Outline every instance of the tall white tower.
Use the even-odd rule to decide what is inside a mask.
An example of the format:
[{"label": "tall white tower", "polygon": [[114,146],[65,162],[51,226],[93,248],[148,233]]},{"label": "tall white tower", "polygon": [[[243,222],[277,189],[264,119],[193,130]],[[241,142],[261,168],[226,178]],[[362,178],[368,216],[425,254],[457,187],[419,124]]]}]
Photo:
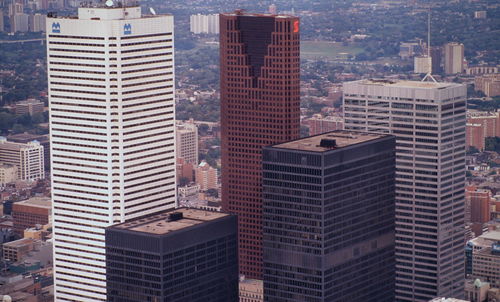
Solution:
[{"label": "tall white tower", "polygon": [[79,7],[77,17],[64,17],[48,16],[47,21],[47,36],[52,178],[55,287],[56,301],[106,301],[105,228],[110,225],[171,208],[176,206],[175,161],[175,141],[173,17],[166,15],[142,16],[140,7],[119,7],[108,1],[106,7]]},{"label": "tall white tower", "polygon": [[460,298],[464,295],[464,254],[463,250],[465,238],[464,220],[465,206],[465,167],[466,85],[450,83],[380,80],[363,80],[344,83],[344,99],[345,129],[392,134],[396,137],[396,301],[428,301],[434,297],[441,296]]}]

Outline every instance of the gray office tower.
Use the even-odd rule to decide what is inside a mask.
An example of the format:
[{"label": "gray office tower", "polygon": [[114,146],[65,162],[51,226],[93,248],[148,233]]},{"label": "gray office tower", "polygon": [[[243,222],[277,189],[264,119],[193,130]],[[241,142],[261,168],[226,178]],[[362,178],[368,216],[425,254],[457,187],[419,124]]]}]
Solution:
[{"label": "gray office tower", "polygon": [[148,301],[165,302],[180,301],[199,302],[232,302],[238,299],[237,216],[217,212],[194,209],[181,208],[174,210],[170,210],[106,228],[106,254],[107,302],[141,302]]},{"label": "gray office tower", "polygon": [[392,134],[396,137],[396,301],[428,301],[436,296],[462,298],[464,294],[464,250],[465,166],[466,86],[461,84],[378,79],[369,79],[344,83],[345,129]]},{"label": "gray office tower", "polygon": [[394,301],[395,261],[394,257],[395,183],[395,140],[394,136],[348,131],[335,131],[319,135],[287,142],[264,148],[263,155],[263,197],[264,297],[267,302],[303,301],[314,302],[357,301]]}]

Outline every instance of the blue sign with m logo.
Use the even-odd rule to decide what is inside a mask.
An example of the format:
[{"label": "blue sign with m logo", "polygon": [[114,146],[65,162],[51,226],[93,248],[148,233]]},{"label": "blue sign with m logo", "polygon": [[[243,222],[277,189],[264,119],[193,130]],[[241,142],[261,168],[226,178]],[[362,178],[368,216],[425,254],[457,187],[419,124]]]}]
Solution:
[{"label": "blue sign with m logo", "polygon": [[60,33],[60,29],[61,27],[59,23],[60,22],[53,22],[52,25],[52,33]]},{"label": "blue sign with m logo", "polygon": [[132,32],[132,28],[131,24],[125,24],[123,28],[124,30],[124,35],[130,35]]}]

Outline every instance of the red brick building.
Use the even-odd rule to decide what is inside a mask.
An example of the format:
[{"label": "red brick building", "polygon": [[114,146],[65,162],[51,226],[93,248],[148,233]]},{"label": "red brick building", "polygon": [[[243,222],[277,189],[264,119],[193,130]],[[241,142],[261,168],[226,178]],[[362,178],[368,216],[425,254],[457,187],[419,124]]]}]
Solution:
[{"label": "red brick building", "polygon": [[300,54],[299,18],[290,16],[249,14],[238,11],[234,13],[220,14],[221,109],[222,203],[223,210],[238,214],[239,240],[239,258],[240,272],[249,278],[262,279],[262,164],[261,153],[262,147],[298,138],[300,134]]},{"label": "red brick building", "polygon": [[34,197],[27,200],[22,201],[14,203],[12,209],[13,224],[14,230],[17,234],[23,235],[24,229],[34,227],[38,224],[41,225],[45,225],[51,222],[51,199],[47,197]]}]

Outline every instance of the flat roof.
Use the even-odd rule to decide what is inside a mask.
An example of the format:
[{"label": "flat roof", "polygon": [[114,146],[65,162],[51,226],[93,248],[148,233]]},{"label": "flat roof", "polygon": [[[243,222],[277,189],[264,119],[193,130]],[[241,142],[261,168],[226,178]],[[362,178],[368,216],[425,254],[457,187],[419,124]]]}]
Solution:
[{"label": "flat roof", "polygon": [[220,15],[231,16],[236,16],[255,17],[264,17],[283,18],[297,18],[297,17],[293,15],[281,14],[261,13],[247,13],[246,11],[242,10],[237,10],[234,12],[227,13],[223,13]]},{"label": "flat roof", "polygon": [[358,81],[362,84],[367,85],[372,85],[390,87],[413,88],[433,89],[453,87],[461,86],[461,84],[445,82],[433,82],[411,81],[405,80],[383,79],[365,79]]},{"label": "flat roof", "polygon": [[478,237],[488,240],[495,241],[500,241],[500,231],[493,230],[482,234]]},{"label": "flat roof", "polygon": [[14,205],[22,205],[26,206],[42,208],[51,209],[52,204],[51,199],[50,197],[32,197],[32,198],[14,203]]},{"label": "flat roof", "polygon": [[[325,133],[278,144],[271,146],[275,148],[289,149],[296,150],[318,152],[324,152],[339,149],[353,145],[373,140],[380,139],[389,135],[372,133],[352,131],[342,130],[336,130],[334,131]],[[331,140],[335,140],[335,147],[321,147],[320,144],[323,139]]]},{"label": "flat roof", "polygon": [[8,247],[15,248],[31,244],[35,243],[34,242],[34,240],[29,238],[25,238],[21,239],[9,242],[3,244],[4,247]]},{"label": "flat roof", "polygon": [[[136,219],[135,220],[112,226],[113,229],[119,229],[132,231],[151,234],[162,235],[200,224],[218,219],[223,217],[230,216],[230,214],[220,212],[189,208],[177,208],[179,209],[165,211],[154,215]],[[173,213],[182,213],[183,217],[181,219],[173,221],[168,221],[168,216]]]}]

